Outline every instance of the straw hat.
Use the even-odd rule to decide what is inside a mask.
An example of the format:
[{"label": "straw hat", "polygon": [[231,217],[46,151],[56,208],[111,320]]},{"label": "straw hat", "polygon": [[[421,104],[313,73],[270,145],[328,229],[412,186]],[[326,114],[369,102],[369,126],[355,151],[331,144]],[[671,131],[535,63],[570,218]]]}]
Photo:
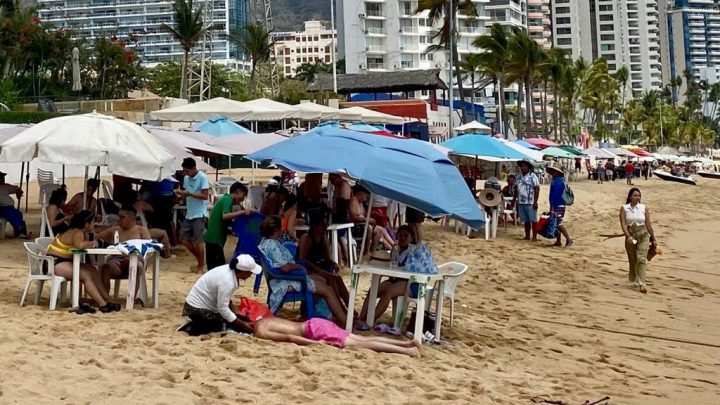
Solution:
[{"label": "straw hat", "polygon": [[502,200],[501,195],[499,191],[491,188],[487,188],[480,191],[478,197],[479,201],[483,206],[488,207],[495,207],[501,204]]},{"label": "straw hat", "polygon": [[559,173],[564,176],[564,168],[562,164],[558,162],[554,162],[552,163],[546,167],[546,171],[550,172],[551,170]]}]

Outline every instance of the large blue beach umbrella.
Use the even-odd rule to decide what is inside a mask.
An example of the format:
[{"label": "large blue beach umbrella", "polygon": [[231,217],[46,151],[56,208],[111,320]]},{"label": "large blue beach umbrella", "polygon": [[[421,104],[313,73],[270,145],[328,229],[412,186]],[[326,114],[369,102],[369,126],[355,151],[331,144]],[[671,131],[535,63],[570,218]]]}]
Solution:
[{"label": "large blue beach umbrella", "polygon": [[449,215],[477,229],[484,223],[484,217],[457,168],[448,158],[427,144],[417,140],[371,135],[333,126],[320,126],[304,134],[268,147],[248,156],[252,160],[271,163],[296,171],[308,173],[344,173],[357,180],[372,193],[403,203],[433,216]]},{"label": "large blue beach umbrella", "polygon": [[222,137],[243,134],[254,134],[252,131],[234,122],[223,116],[217,116],[196,124],[193,127],[209,135],[217,137]]},{"label": "large blue beach umbrella", "polygon": [[535,150],[539,150],[539,148],[532,144],[523,140],[516,140],[514,142],[524,147]]},{"label": "large blue beach umbrella", "polygon": [[529,157],[514,149],[509,147],[502,142],[488,135],[480,134],[468,134],[452,138],[440,144],[450,149],[455,154],[474,156],[481,160],[496,162],[510,160],[519,160],[528,159]]}]

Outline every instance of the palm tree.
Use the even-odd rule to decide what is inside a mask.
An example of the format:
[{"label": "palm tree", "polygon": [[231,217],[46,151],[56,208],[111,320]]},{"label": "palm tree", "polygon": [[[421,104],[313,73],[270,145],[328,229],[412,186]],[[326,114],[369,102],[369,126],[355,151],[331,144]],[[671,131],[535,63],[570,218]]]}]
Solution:
[{"label": "palm tree", "polygon": [[530,136],[534,120],[534,112],[532,106],[532,95],[537,73],[537,69],[542,61],[544,52],[540,45],[528,35],[529,34],[520,28],[513,27],[509,43],[509,51],[510,57],[508,63],[508,72],[509,76],[517,78],[519,82],[519,88],[524,85],[526,109],[525,117],[526,121],[526,135]]},{"label": "palm tree", "polygon": [[555,140],[560,140],[560,114],[562,106],[562,93],[560,90],[561,80],[569,67],[569,62],[566,51],[559,48],[553,48],[548,51],[547,56],[548,56],[547,67],[549,79],[552,85],[552,92],[554,97],[553,120],[553,129],[555,133]]},{"label": "palm tree", "polygon": [[496,111],[499,130],[502,136],[506,137],[504,112],[505,110],[504,89],[507,84],[506,77],[507,63],[509,55],[508,47],[509,41],[507,33],[503,27],[499,24],[495,23],[490,28],[490,33],[476,38],[473,42],[473,46],[484,52],[479,54],[480,64],[480,68],[486,76],[493,80],[494,91],[496,92]]},{"label": "palm tree", "polygon": [[270,38],[271,34],[261,23],[256,23],[245,26],[238,30],[233,30],[229,36],[229,40],[233,43],[237,45],[240,50],[251,58],[251,74],[249,82],[249,87],[250,93],[255,93],[258,82],[257,77],[258,65],[269,60],[274,43]]},{"label": "palm tree", "polygon": [[[465,60],[460,63],[461,69],[464,75],[470,77],[471,91],[472,114],[473,120],[477,119],[475,100],[476,86],[477,82],[475,78],[479,78],[483,76],[481,71],[482,63],[482,55],[478,54],[471,54]],[[463,81],[464,79],[459,80]]]},{"label": "palm tree", "polygon": [[296,79],[308,82],[313,82],[318,74],[323,73],[330,73],[332,70],[332,65],[328,64],[318,61],[312,63],[303,63],[297,70],[295,76]]},{"label": "palm tree", "polygon": [[711,120],[715,120],[716,116],[718,102],[720,102],[720,81],[712,84],[709,92],[708,101],[712,103],[712,107],[711,112],[709,117]]},{"label": "palm tree", "polygon": [[[475,4],[470,0],[419,0],[415,14],[420,13],[424,11],[428,11],[428,19],[430,23],[434,25],[439,20],[443,19],[443,24],[439,31],[432,35],[433,40],[437,39],[440,47],[448,47],[451,37],[453,46],[449,51],[455,70],[455,77],[461,78],[461,70],[459,57],[457,49],[457,13],[459,9],[463,9],[463,14],[471,18],[479,16]],[[458,89],[462,99],[464,102],[464,88],[462,80],[458,80]],[[462,110],[462,121],[467,121],[464,107]],[[452,110],[452,100],[449,100],[449,105]],[[453,86],[452,81],[449,85]]]},{"label": "palm tree", "polygon": [[183,58],[181,84],[179,97],[189,99],[188,86],[188,73],[189,55],[192,50],[205,33],[207,28],[203,20],[201,7],[193,11],[193,0],[175,0],[173,7],[173,16],[175,24],[174,28],[164,23],[161,25],[161,29],[167,32],[176,40],[180,43],[184,53]]},{"label": "palm tree", "polygon": [[669,83],[671,87],[672,91],[672,97],[673,105],[677,105],[678,98],[678,89],[682,87],[683,81],[683,77],[679,75],[675,77],[670,79]]}]

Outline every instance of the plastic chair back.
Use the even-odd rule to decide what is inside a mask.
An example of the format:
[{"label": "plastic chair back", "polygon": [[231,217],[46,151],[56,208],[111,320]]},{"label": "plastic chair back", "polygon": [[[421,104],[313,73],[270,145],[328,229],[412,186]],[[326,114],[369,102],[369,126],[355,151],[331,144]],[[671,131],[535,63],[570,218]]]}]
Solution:
[{"label": "plastic chair back", "polygon": [[304,310],[308,319],[314,317],[314,303],[313,294],[308,290],[307,283],[307,272],[303,270],[294,270],[286,272],[278,268],[272,267],[269,260],[264,253],[260,252],[261,264],[268,288],[268,295],[267,302],[270,307],[270,297],[272,293],[270,285],[270,281],[274,279],[293,281],[299,282],[301,286],[301,291],[288,291],[283,298],[281,306],[287,302],[294,302],[299,301],[304,303]]},{"label": "plastic chair back", "polygon": [[39,237],[35,239],[35,243],[41,248],[40,252],[45,255],[49,246],[52,242],[53,241],[53,237]]},{"label": "plastic chair back", "polygon": [[[263,214],[256,212],[248,215],[242,215],[234,219],[232,225],[232,231],[238,237],[238,242],[232,257],[236,257],[240,254],[247,254],[253,257],[256,263],[261,263],[261,258],[258,246],[261,240],[259,226],[265,218]],[[262,274],[257,274],[253,290],[256,295],[259,291],[262,278]]]},{"label": "plastic chair back", "polygon": [[51,257],[44,254],[42,247],[38,244],[34,242],[24,242],[24,246],[28,254],[29,274],[35,279],[52,279],[54,272],[54,258]]},{"label": "plastic chair back", "polygon": [[449,262],[438,266],[439,273],[445,275],[445,283],[444,294],[448,296],[454,296],[454,292],[463,274],[468,270],[468,266],[464,264],[456,262]]},{"label": "plastic chair back", "polygon": [[251,208],[257,210],[262,206],[264,200],[264,196],[265,190],[263,186],[252,186],[249,190],[248,200],[249,200],[251,204]]},{"label": "plastic chair back", "polygon": [[292,254],[293,258],[296,258],[297,257],[298,245],[293,242],[290,241],[282,243],[284,244],[282,245]]}]

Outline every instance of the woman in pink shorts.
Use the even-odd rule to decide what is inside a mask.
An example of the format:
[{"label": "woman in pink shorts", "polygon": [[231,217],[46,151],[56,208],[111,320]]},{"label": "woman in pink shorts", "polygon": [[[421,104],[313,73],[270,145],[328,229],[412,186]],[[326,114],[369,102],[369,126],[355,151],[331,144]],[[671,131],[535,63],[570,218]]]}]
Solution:
[{"label": "woman in pink shorts", "polygon": [[402,354],[414,357],[420,357],[421,353],[419,344],[415,341],[403,341],[377,336],[363,336],[350,333],[327,320],[319,318],[313,318],[304,322],[295,322],[279,318],[265,318],[254,324],[254,337],[279,342],[288,342],[300,345],[307,345],[320,342],[332,345],[339,348],[350,347],[357,347],[369,349],[378,352],[382,352]]}]

